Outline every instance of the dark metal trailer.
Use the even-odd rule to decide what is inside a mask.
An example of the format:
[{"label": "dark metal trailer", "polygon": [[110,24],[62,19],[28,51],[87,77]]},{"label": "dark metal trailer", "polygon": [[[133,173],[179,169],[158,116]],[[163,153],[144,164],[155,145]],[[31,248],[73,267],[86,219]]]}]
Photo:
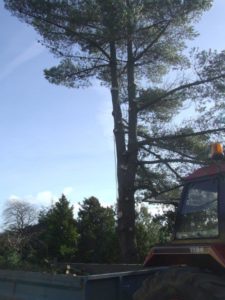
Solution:
[{"label": "dark metal trailer", "polygon": [[71,300],[133,300],[132,296],[136,290],[140,287],[144,279],[161,268],[142,269],[131,271],[127,271],[104,274],[82,276],[50,274],[35,272],[14,271],[2,270],[0,272],[0,300]]}]

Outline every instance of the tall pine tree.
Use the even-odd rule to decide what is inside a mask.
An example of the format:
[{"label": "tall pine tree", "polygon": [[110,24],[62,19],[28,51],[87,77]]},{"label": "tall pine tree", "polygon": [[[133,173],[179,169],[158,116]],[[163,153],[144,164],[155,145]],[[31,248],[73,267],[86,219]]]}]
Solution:
[{"label": "tall pine tree", "polygon": [[[113,108],[114,132],[116,145],[118,188],[118,230],[122,257],[125,262],[134,262],[137,256],[135,241],[135,197],[137,193],[140,199],[149,199],[158,195],[180,181],[182,175],[194,165],[205,163],[202,150],[211,130],[224,130],[223,125],[217,126],[221,116],[216,112],[224,108],[224,52],[203,51],[194,53],[191,59],[184,55],[185,41],[192,39],[196,36],[193,26],[203,12],[211,7],[213,0],[198,0],[194,1],[184,0],[81,0],[4,0],[6,8],[23,21],[33,26],[42,37],[42,42],[61,61],[58,66],[45,71],[45,77],[52,83],[74,88],[88,86],[95,77],[111,89],[111,99]],[[196,120],[187,120],[184,124],[171,121],[186,105],[192,103],[194,111],[198,111]]]},{"label": "tall pine tree", "polygon": [[41,239],[45,244],[48,251],[48,257],[57,259],[62,260],[69,258],[76,253],[77,249],[77,245],[78,235],[77,230],[73,216],[73,206],[70,206],[69,202],[63,194],[60,199],[46,212],[41,212],[39,219],[39,223],[43,229]]},{"label": "tall pine tree", "polygon": [[115,214],[114,210],[110,207],[102,207],[98,199],[94,197],[91,197],[84,200],[81,204],[81,206],[78,212],[77,225],[78,230],[79,234],[79,241],[78,245],[79,251],[78,255],[81,262],[104,263],[112,263],[118,261],[118,239],[116,233],[116,227]]}]

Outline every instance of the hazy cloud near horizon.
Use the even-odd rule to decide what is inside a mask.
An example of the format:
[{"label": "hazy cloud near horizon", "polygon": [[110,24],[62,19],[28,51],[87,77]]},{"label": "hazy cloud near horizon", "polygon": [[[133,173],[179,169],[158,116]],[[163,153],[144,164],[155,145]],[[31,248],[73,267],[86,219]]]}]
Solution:
[{"label": "hazy cloud near horizon", "polygon": [[67,197],[70,197],[74,190],[74,188],[69,186],[67,187],[65,187],[59,195],[55,195],[52,191],[48,190],[37,193],[37,195],[28,195],[22,196],[14,195],[10,195],[8,199],[10,201],[20,200],[22,201],[23,200],[36,205],[39,206],[49,206],[58,200],[61,195],[62,194],[63,194]]}]

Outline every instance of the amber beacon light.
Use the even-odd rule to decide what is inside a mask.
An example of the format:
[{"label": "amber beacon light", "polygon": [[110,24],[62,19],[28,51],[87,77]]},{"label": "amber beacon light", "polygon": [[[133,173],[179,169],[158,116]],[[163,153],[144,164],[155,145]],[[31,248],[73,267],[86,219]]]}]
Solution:
[{"label": "amber beacon light", "polygon": [[217,159],[224,158],[224,154],[223,145],[220,143],[213,143],[211,146],[211,158],[213,159]]}]

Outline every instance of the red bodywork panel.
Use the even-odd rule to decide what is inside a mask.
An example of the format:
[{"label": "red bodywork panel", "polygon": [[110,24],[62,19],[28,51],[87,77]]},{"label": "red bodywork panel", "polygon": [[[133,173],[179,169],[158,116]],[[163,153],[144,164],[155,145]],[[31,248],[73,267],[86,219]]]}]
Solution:
[{"label": "red bodywork panel", "polygon": [[190,180],[200,178],[202,177],[215,175],[221,173],[225,173],[225,161],[221,161],[222,160],[218,161],[213,161],[209,166],[203,167],[198,169],[188,176],[183,179],[185,180]]},{"label": "red bodywork panel", "polygon": [[152,248],[144,263],[144,267],[155,266],[183,265],[202,267],[205,268],[214,269],[218,269],[225,268],[225,244],[214,244],[204,245],[190,244],[188,245],[176,245],[156,247]]}]

